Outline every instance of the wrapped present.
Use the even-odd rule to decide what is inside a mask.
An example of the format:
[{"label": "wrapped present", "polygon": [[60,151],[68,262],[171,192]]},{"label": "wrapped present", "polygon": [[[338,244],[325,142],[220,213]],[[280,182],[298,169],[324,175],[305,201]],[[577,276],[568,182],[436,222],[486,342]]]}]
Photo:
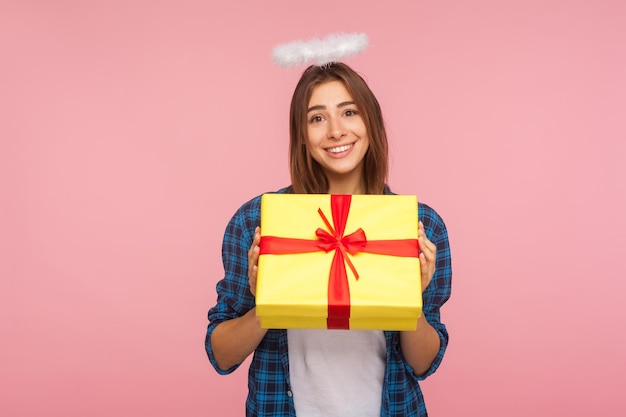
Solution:
[{"label": "wrapped present", "polygon": [[415,330],[422,306],[418,238],[417,200],[416,196],[383,195],[264,194],[261,203],[261,238],[257,280],[256,311],[264,328],[307,328],[397,330]]}]

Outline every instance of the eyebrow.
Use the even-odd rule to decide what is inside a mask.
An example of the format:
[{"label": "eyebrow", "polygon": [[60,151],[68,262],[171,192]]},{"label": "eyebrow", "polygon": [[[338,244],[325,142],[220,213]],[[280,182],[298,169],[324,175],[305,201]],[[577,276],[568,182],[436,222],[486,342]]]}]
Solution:
[{"label": "eyebrow", "polygon": [[[309,108],[308,107],[307,113],[312,111],[321,110],[325,110],[327,106],[323,105],[316,105]],[[351,105],[355,105],[355,102],[353,101],[346,101],[338,104],[337,107],[339,108]]]}]

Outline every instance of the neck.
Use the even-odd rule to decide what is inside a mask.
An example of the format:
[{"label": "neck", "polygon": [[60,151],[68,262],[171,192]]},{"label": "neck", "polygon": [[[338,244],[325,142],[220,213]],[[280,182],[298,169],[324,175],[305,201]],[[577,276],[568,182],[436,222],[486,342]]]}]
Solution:
[{"label": "neck", "polygon": [[328,194],[365,194],[365,186],[360,175],[358,178],[348,178],[336,179],[329,178],[329,185]]}]

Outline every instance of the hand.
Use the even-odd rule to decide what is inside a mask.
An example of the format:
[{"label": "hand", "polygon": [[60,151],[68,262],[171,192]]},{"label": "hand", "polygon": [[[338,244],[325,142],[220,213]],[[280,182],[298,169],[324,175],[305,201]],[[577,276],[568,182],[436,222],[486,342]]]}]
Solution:
[{"label": "hand", "polygon": [[251,294],[256,297],[256,285],[257,277],[258,261],[260,250],[259,243],[260,245],[260,227],[257,226],[255,230],[253,241],[251,246],[248,252],[248,274],[250,290]]},{"label": "hand", "polygon": [[434,274],[436,265],[436,245],[427,238],[425,233],[423,223],[419,220],[418,229],[418,235],[420,251],[419,259],[420,259],[421,278],[422,292],[424,292],[430,283]]}]

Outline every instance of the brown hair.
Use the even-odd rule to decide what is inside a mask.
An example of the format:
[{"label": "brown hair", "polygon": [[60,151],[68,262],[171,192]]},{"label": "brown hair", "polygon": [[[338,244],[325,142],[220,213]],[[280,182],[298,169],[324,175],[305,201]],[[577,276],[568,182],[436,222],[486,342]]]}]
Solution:
[{"label": "brown hair", "polygon": [[309,154],[306,147],[307,127],[307,107],[314,88],[328,81],[341,81],[344,85],[354,100],[363,118],[370,141],[369,147],[364,157],[363,174],[366,194],[383,194],[388,171],[388,143],[381,110],[378,101],[362,77],[348,66],[342,63],[334,63],[323,66],[310,66],[303,72],[292,97],[290,112],[290,148],[289,155],[290,171],[293,193],[327,193],[329,187],[328,180],[320,166]]}]

